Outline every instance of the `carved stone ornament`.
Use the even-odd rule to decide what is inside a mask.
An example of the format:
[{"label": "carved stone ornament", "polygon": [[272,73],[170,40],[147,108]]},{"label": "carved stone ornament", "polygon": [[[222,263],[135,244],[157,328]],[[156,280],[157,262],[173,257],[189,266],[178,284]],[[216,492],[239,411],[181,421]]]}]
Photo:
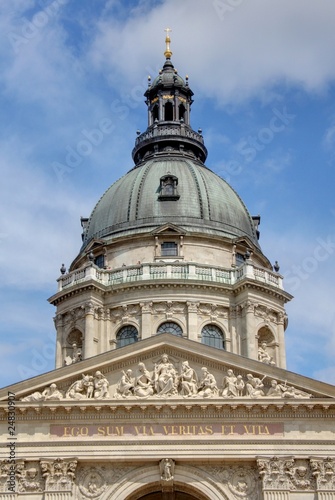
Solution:
[{"label": "carved stone ornament", "polygon": [[257,475],[256,469],[251,466],[245,465],[246,466],[232,465],[226,465],[224,466],[205,466],[200,468],[208,474],[212,476],[219,482],[228,486],[229,490],[234,494],[235,498],[249,500],[258,498],[259,482]]},{"label": "carved stone ornament", "polygon": [[42,477],[40,471],[40,467],[38,463],[26,463],[22,462],[20,465],[17,461],[17,467],[16,469],[18,481],[18,491],[28,493],[39,492],[43,491],[44,487]]},{"label": "carved stone ornament", "polygon": [[174,477],[175,461],[169,458],[165,458],[160,461],[159,465],[161,480],[164,481],[168,482],[173,481]]},{"label": "carved stone ornament", "polygon": [[49,491],[58,491],[71,490],[75,479],[75,474],[77,466],[77,459],[64,459],[58,458],[54,460],[41,460],[40,463],[42,477],[45,479],[45,489]]},{"label": "carved stone ornament", "polygon": [[331,490],[335,490],[335,461],[332,457],[323,458],[310,458],[310,465],[313,477],[315,478],[318,489]]},{"label": "carved stone ornament", "polygon": [[263,481],[263,489],[275,489],[295,491],[296,490],[310,490],[314,491],[316,486],[316,478],[313,471],[313,465],[306,460],[284,457],[282,458],[275,457],[268,459],[258,459],[259,474]]},{"label": "carved stone ornament", "polygon": [[81,470],[78,476],[79,489],[83,496],[89,498],[96,498],[100,496],[104,492],[107,487],[107,483],[104,475],[104,471],[102,468],[92,467],[88,469],[85,468]]}]

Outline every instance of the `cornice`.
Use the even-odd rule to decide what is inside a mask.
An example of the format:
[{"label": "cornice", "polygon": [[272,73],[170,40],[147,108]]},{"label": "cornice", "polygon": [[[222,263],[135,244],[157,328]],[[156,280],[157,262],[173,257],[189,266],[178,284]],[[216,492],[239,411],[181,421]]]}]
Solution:
[{"label": "cornice", "polygon": [[57,293],[48,299],[50,303],[56,306],[68,299],[77,295],[82,295],[88,292],[94,292],[101,296],[106,297],[110,295],[115,295],[121,293],[126,293],[136,290],[173,289],[183,289],[188,290],[192,289],[203,290],[224,290],[226,295],[232,295],[236,296],[246,290],[256,290],[276,298],[285,303],[291,300],[292,296],[287,292],[276,287],[246,279],[233,285],[224,283],[219,283],[205,282],[202,280],[197,280],[187,283],[181,279],[180,281],[175,279],[170,282],[166,278],[136,282],[132,282],[107,286],[92,280],[77,284],[72,287]]},{"label": "cornice", "polygon": [[[225,420],[230,419],[248,421],[260,420],[281,421],[296,419],[333,419],[335,415],[335,400],[323,398],[322,399],[282,401],[277,399],[245,401],[241,399],[228,402],[219,398],[208,401],[196,401],[175,399],[171,400],[157,400],[144,401],[130,400],[124,401],[106,400],[64,401],[37,403],[25,402],[18,402],[16,406],[16,421],[43,421],[47,422],[58,421],[104,421],[108,420],[119,421],[129,421],[136,420],[147,421],[157,421],[161,420],[173,422],[177,419],[183,420],[202,421],[204,417],[211,420],[221,419]],[[2,402],[0,406],[0,421],[6,421],[8,411],[7,402]]]}]

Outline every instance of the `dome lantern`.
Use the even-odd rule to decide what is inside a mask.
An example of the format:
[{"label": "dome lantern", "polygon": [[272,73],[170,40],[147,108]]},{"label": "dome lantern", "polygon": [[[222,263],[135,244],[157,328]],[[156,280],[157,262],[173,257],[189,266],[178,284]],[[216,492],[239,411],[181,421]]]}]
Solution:
[{"label": "dome lantern", "polygon": [[144,95],[148,109],[148,126],[146,131],[137,138],[132,154],[135,164],[139,165],[150,157],[160,155],[168,147],[184,155],[190,155],[203,163],[207,157],[207,152],[202,135],[194,131],[190,124],[190,116],[193,93],[189,86],[188,77],[184,80],[175,69],[171,60],[170,39],[169,33],[172,29],[166,28],[166,49],[164,53],[166,60],[157,77],[152,81],[148,79],[148,87]]}]

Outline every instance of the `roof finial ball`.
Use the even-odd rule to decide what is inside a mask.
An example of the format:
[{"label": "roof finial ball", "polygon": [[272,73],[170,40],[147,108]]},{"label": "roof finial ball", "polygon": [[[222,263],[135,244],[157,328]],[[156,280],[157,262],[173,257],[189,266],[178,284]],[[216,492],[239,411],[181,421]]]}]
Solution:
[{"label": "roof finial ball", "polygon": [[172,52],[170,48],[170,42],[171,42],[169,34],[172,30],[170,28],[166,28],[164,31],[166,32],[166,36],[165,41],[166,45],[166,49],[164,53],[164,56],[167,58],[165,59],[170,59],[172,55]]}]

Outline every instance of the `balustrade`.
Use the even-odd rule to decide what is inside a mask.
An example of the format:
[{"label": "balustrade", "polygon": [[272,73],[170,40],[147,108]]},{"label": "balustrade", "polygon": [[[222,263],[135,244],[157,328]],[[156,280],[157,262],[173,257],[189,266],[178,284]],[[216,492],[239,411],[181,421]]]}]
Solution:
[{"label": "balustrade", "polygon": [[108,286],[137,281],[168,279],[175,280],[197,280],[220,283],[231,285],[243,279],[253,279],[278,288],[282,288],[282,277],[276,273],[266,269],[257,267],[248,262],[236,269],[229,269],[217,267],[213,267],[209,265],[199,265],[192,263],[164,263],[144,264],[136,266],[127,266],[113,270],[107,269],[103,270],[97,268],[91,264],[84,269],[67,274],[59,279],[59,291],[78,284],[84,281],[93,280],[101,284]]}]

